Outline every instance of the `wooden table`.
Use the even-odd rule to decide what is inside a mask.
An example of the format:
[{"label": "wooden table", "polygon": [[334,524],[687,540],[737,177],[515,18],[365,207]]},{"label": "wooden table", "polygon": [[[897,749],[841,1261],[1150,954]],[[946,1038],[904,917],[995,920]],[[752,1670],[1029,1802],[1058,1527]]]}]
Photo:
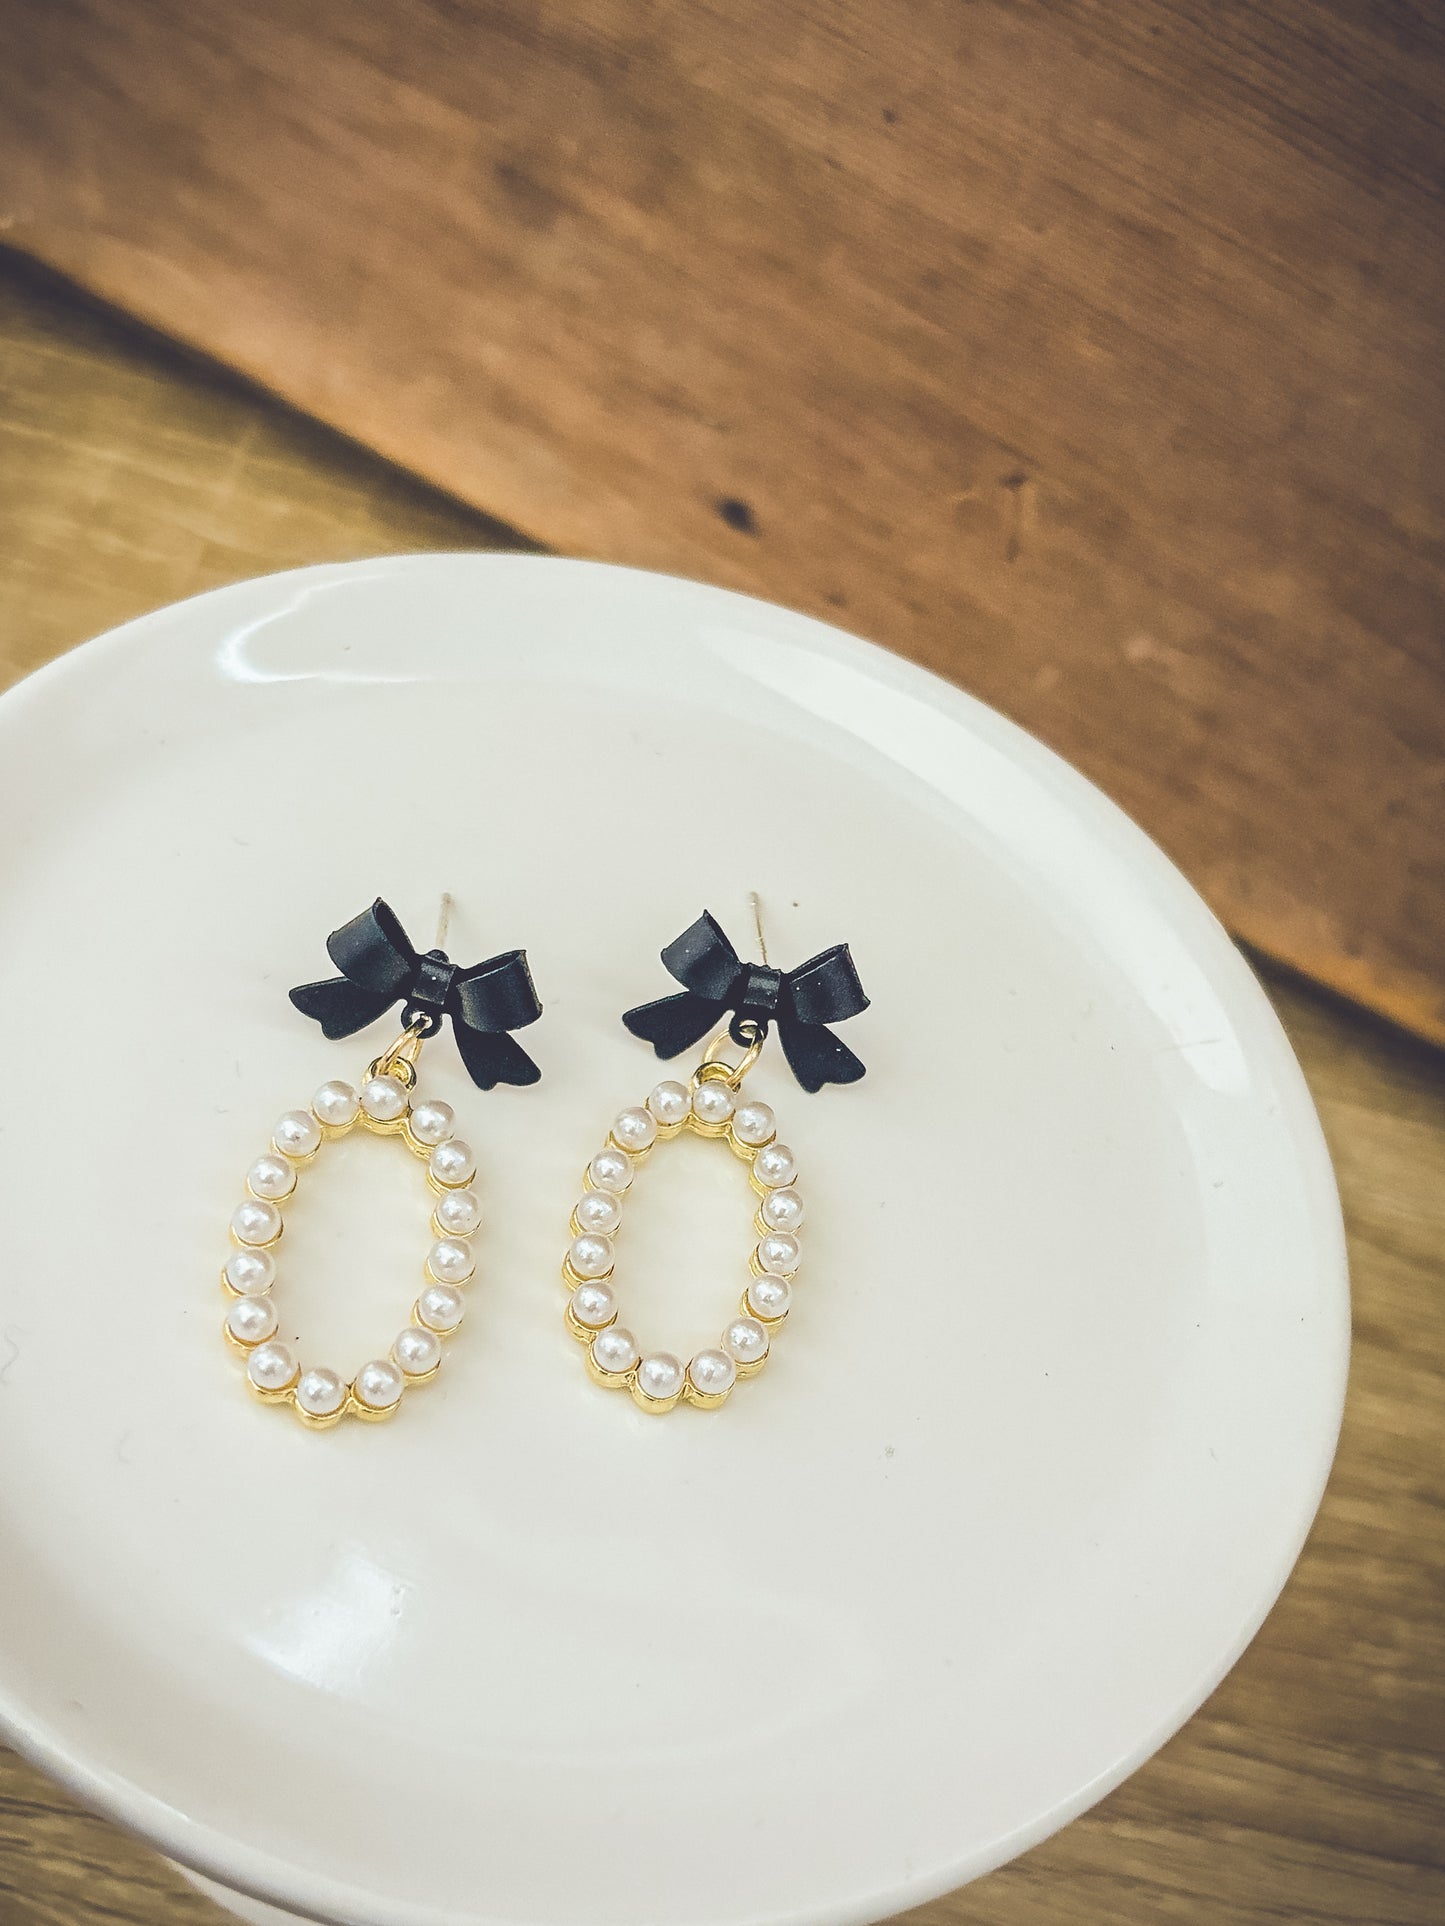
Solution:
[{"label": "wooden table", "polygon": [[1359,0],[705,0],[665,7],[628,0],[366,0],[9,0],[0,10],[0,237],[112,302],[556,550],[695,576],[822,615],[957,679],[1081,766],[1178,859],[1228,926],[1271,955],[1445,1045],[1445,549],[1445,250],[1439,243],[1445,36],[1440,9]]},{"label": "wooden table", "polygon": [[[1267,983],[1308,1073],[1336,1158],[1350,1230],[1357,1314],[1353,1378],[1338,1464],[1318,1522],[1295,1576],[1258,1639],[1208,1704],[1158,1756],[1100,1806],[1010,1867],[908,1916],[915,1926],[1141,1926],[1277,1926],[1279,1920],[1437,1926],[1445,1919],[1445,1189],[1445,1064],[1437,1054],[1314,990],[1272,974]],[[15,678],[74,642],[147,608],[252,572],[387,550],[513,545],[508,532],[252,391],[18,268],[0,270],[0,679]],[[218,1926],[222,1916],[147,1850],[81,1810],[32,1768],[0,1750],[0,1923],[13,1926]]]}]

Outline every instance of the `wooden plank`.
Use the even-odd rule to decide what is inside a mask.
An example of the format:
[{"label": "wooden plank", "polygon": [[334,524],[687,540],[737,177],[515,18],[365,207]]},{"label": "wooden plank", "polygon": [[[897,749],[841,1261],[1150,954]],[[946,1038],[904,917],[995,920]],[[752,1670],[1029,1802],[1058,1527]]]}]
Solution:
[{"label": "wooden plank", "polygon": [[0,687],[58,653],[149,609],[240,578],[326,559],[349,559],[387,549],[423,550],[525,546],[519,537],[277,404],[262,404],[243,383],[215,368],[181,361],[173,347],[139,338],[135,328],[82,305],[12,259],[0,285]]},{"label": "wooden plank", "polygon": [[0,1745],[0,1919],[8,1926],[222,1926],[228,1915],[188,1887],[184,1879],[150,1849],[80,1808],[67,1794]]},{"label": "wooden plank", "polygon": [[1440,656],[1445,489],[1439,392],[1445,253],[1437,244],[1445,31],[1438,13],[1344,0],[1140,0],[1134,4],[836,0],[456,5],[437,0],[12,0],[0,25],[0,221],[9,240],[457,494],[562,549],[693,573],[830,615],[947,673],[1043,734],[1137,814],[1253,944],[1445,1041],[1445,902],[1440,815],[1445,686]]},{"label": "wooden plank", "polygon": [[[1445,1564],[1439,1529],[1445,1484],[1445,1064],[1433,1053],[1279,977],[1270,986],[1310,1076],[1337,1161],[1350,1229],[1357,1343],[1341,1452],[1321,1516],[1297,1572],[1260,1636],[1208,1705],[1152,1762],[1100,1806],[1011,1867],[908,1916],[911,1926],[1277,1926],[1280,1919],[1353,1926],[1437,1926],[1445,1912]],[[503,532],[227,379],[35,285],[0,276],[0,615],[6,676],[142,608],[237,575],[381,547],[495,546]],[[221,1916],[146,1849],[85,1814],[29,1767],[0,1751],[0,1921],[17,1926],[204,1926]]]}]

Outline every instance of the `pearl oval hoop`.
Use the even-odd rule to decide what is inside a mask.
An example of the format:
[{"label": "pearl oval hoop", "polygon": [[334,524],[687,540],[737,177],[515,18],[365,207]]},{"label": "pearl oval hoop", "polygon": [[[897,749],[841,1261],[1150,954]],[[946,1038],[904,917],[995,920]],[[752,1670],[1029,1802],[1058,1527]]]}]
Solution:
[{"label": "pearl oval hoop", "polygon": [[[247,1386],[264,1402],[290,1405],[309,1428],[328,1429],[349,1415],[374,1423],[395,1415],[407,1390],[431,1382],[440,1368],[444,1341],[459,1327],[465,1313],[464,1288],[476,1271],[470,1238],[480,1220],[480,1204],[471,1186],[476,1167],[473,1152],[455,1133],[455,1117],[448,1103],[414,1098],[415,1070],[410,1058],[395,1051],[373,1063],[359,1090],[342,1081],[323,1083],[308,1108],[289,1111],[277,1122],[269,1149],[254,1161],[246,1176],[246,1195],[229,1222],[233,1248],[220,1274],[229,1302],[222,1328],[228,1344],[245,1358]],[[279,1318],[272,1292],[278,1276],[274,1250],[284,1232],[283,1210],[297,1193],[300,1176],[326,1142],[358,1129],[398,1137],[426,1166],[427,1181],[437,1200],[431,1218],[432,1243],[425,1259],[423,1284],[407,1323],[386,1354],[366,1362],[349,1382],[329,1367],[303,1367],[292,1347],[277,1337]]]},{"label": "pearl oval hoop", "polygon": [[[755,1375],[766,1364],[774,1335],[787,1317],[801,1254],[798,1234],[804,1215],[793,1151],[777,1140],[776,1118],[769,1104],[741,1099],[737,1087],[747,1063],[734,1067],[708,1058],[687,1084],[669,1079],[655,1086],[645,1104],[623,1109],[615,1119],[606,1143],[587,1165],[584,1191],[571,1216],[572,1239],[561,1269],[570,1294],[565,1319],[572,1336],[585,1347],[587,1371],[599,1386],[628,1390],[642,1410],[661,1415],[684,1401],[704,1410],[725,1403],[738,1380]],[[693,1352],[686,1364],[669,1351],[643,1351],[630,1329],[622,1324],[612,1280],[623,1205],[638,1167],[656,1145],[685,1130],[724,1141],[749,1167],[750,1180],[761,1201],[754,1220],[755,1242],[749,1258],[750,1279],[717,1343]]]}]

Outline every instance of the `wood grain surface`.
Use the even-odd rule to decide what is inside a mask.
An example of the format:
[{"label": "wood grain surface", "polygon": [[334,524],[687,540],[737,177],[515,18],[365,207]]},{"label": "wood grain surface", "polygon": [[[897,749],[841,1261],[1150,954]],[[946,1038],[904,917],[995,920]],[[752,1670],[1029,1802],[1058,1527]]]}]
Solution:
[{"label": "wood grain surface", "polygon": [[1441,864],[1445,491],[1440,384],[1445,286],[1440,220],[1445,14],[1399,0],[1053,0],[698,0],[692,5],[520,0],[11,0],[0,12],[0,231],[18,246],[471,502],[564,550],[692,573],[825,614],[951,675],[1064,750],[1153,830],[1236,930],[1264,950],[1445,1040],[1445,890]]},{"label": "wood grain surface", "polygon": [[[1275,975],[1269,984],[1313,1084],[1337,1162],[1349,1222],[1356,1302],[1356,1351],[1337,1471],[1302,1562],[1262,1633],[1208,1704],[1158,1756],[1101,1805],[1009,1868],[909,1915],[910,1926],[1202,1926],[1437,1926],[1445,1916],[1445,1234],[1445,1060],[1322,996]],[[241,386],[35,281],[0,272],[0,676],[7,680],[97,629],[187,592],[264,569],[394,548],[496,546],[507,534]],[[222,1916],[152,1853],[85,1813],[29,1766],[0,1749],[0,1923],[9,1926],[217,1926]]]}]

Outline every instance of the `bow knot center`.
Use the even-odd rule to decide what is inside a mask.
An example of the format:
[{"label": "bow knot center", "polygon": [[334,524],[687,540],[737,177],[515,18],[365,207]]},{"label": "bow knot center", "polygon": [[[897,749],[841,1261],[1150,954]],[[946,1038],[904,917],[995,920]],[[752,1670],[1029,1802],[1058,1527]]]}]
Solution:
[{"label": "bow knot center", "polygon": [[777,1015],[784,978],[784,972],[770,966],[752,963],[745,965],[737,1009],[766,1019]]},{"label": "bow knot center", "polygon": [[445,1011],[459,967],[450,961],[442,951],[434,950],[418,957],[415,975],[409,991],[408,1006],[432,1017],[438,1022]]}]

